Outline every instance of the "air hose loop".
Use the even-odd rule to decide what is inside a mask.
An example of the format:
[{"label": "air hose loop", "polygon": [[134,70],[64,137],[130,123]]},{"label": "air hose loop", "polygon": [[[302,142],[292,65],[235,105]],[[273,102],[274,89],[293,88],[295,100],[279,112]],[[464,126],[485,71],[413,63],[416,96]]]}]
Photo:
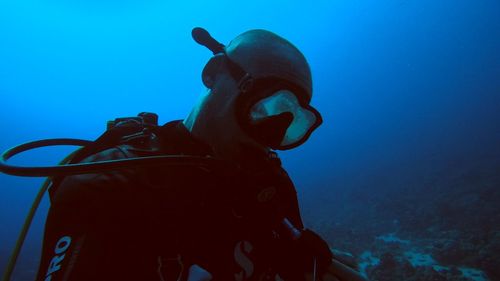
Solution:
[{"label": "air hose loop", "polygon": [[87,163],[66,164],[57,166],[34,167],[18,166],[10,165],[6,163],[10,158],[25,151],[48,146],[84,146],[93,143],[92,141],[77,139],[48,139],[30,142],[12,148],[4,152],[0,158],[0,172],[11,175],[27,177],[49,177],[65,175],[84,174],[106,171],[142,166],[174,166],[207,165],[224,162],[213,157],[205,156],[171,155],[152,156],[103,161]]}]

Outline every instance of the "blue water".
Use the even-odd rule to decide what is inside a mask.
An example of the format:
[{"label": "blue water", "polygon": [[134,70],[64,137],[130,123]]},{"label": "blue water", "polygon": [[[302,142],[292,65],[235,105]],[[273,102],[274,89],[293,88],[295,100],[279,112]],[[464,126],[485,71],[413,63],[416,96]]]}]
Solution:
[{"label": "blue water", "polygon": [[[314,92],[313,103],[323,115],[324,123],[304,146],[280,154],[285,166],[296,183],[306,224],[318,230],[334,247],[360,254],[382,241],[376,238],[393,232],[423,248],[426,240],[445,239],[433,235],[439,231],[451,231],[454,225],[447,225],[447,215],[451,220],[461,211],[463,221],[480,221],[475,234],[488,237],[489,246],[500,244],[500,217],[481,218],[499,212],[497,204],[500,170],[500,2],[493,0],[468,1],[464,0],[308,1],[178,1],[43,1],[0,1],[0,151],[30,140],[60,137],[93,139],[101,134],[108,119],[134,115],[143,110],[160,114],[160,122],[185,118],[200,95],[205,91],[199,75],[211,52],[193,42],[190,36],[191,28],[198,26],[206,27],[220,42],[227,43],[238,34],[253,28],[264,28],[280,34],[298,46],[309,60],[313,72]],[[0,267],[2,272],[24,218],[42,180],[0,175]],[[36,270],[44,220],[49,204],[45,201],[41,206],[19,261],[16,280],[30,280]],[[54,164],[69,152],[70,148],[40,150],[13,160],[20,164]],[[454,264],[487,271],[482,260],[467,255]],[[460,229],[451,239],[462,241]],[[442,212],[439,220],[435,220],[437,211]],[[471,241],[472,246],[485,243]]]}]

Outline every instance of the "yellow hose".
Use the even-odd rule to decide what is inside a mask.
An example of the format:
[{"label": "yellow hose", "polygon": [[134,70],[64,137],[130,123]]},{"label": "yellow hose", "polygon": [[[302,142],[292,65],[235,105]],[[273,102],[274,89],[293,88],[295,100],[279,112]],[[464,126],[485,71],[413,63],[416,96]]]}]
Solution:
[{"label": "yellow hose", "polygon": [[[52,181],[50,177],[47,177],[43,183],[34,201],[26,218],[18,238],[15,245],[14,249],[11,255],[5,272],[2,278],[3,281],[8,281],[10,280],[18,258],[30,227],[37,210],[42,200],[44,195],[48,189]],[[63,165],[68,163],[72,158],[79,150],[77,150],[70,154],[61,161],[58,165]]]}]

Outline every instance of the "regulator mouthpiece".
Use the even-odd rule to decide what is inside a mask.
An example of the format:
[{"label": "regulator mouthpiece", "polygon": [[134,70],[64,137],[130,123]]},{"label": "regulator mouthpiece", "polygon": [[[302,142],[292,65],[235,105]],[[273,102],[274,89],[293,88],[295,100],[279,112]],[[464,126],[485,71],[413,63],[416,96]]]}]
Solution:
[{"label": "regulator mouthpiece", "polygon": [[208,31],[200,27],[193,28],[192,35],[193,38],[197,43],[206,47],[213,52],[214,56],[215,55],[219,53],[223,53],[225,49],[225,46],[213,38],[208,32]]}]

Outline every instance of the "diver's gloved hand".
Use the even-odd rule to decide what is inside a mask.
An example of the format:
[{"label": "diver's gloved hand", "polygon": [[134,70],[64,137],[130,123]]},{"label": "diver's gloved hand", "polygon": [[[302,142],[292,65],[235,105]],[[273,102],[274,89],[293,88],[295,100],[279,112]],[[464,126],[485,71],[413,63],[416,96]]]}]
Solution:
[{"label": "diver's gloved hand", "polygon": [[301,237],[294,242],[293,250],[299,253],[299,257],[296,257],[296,261],[292,265],[304,273],[305,280],[310,281],[366,281],[365,277],[360,274],[355,268],[354,264],[350,260],[349,262],[332,254],[327,242],[314,232],[306,229],[301,232]]},{"label": "diver's gloved hand", "polygon": [[309,260],[309,266],[313,267],[315,262],[316,269],[321,271],[325,269],[330,265],[333,255],[326,241],[313,231],[307,229],[302,232],[300,237],[297,241],[299,249],[305,259]]},{"label": "diver's gloved hand", "polygon": [[327,243],[319,235],[312,231],[307,229],[302,231],[299,238],[290,242],[284,251],[283,255],[286,264],[282,265],[285,267],[285,276],[284,280],[297,280],[297,275],[303,275],[309,272],[315,271],[319,274],[327,271],[328,267],[331,263],[333,256]]}]

